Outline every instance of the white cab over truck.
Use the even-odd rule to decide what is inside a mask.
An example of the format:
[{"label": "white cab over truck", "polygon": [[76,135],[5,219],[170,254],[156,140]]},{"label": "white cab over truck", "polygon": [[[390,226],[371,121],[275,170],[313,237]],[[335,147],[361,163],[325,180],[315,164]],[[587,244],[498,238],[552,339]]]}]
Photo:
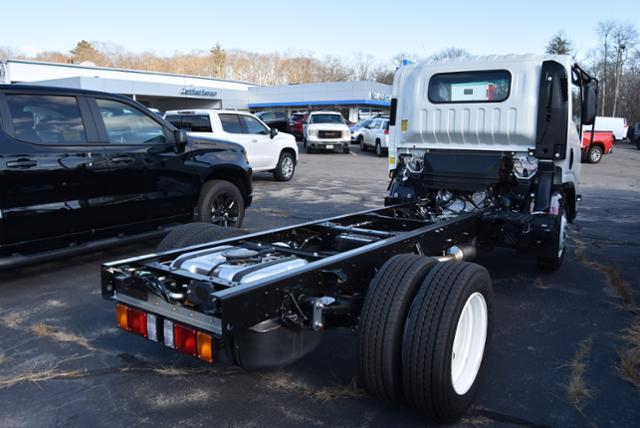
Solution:
[{"label": "white cab over truck", "polygon": [[197,110],[174,110],[165,112],[165,118],[179,129],[182,129],[195,136],[213,137],[238,143],[245,148],[250,165],[254,171],[265,171],[272,172],[278,181],[288,181],[293,177],[298,159],[298,148],[294,136],[284,133],[279,133],[277,129],[268,127],[265,123],[250,113],[228,110],[217,110],[199,109]]},{"label": "white cab over truck", "polygon": [[496,210],[483,216],[483,221],[494,226],[485,228],[486,242],[515,248],[536,255],[541,269],[558,269],[564,254],[567,224],[575,219],[580,165],[582,125],[593,124],[597,81],[586,74],[568,55],[496,56],[403,66],[396,72],[393,88],[389,166],[395,177],[389,197],[391,203],[407,199],[430,200],[448,217],[490,206]]},{"label": "white cab over truck", "polygon": [[564,256],[567,224],[575,217],[580,156],[579,132],[582,125],[594,123],[598,83],[567,56],[509,56],[403,66],[395,74],[390,120],[390,152],[391,180],[384,207],[247,235],[233,236],[232,230],[204,224],[188,224],[167,234],[155,253],[102,265],[102,295],[115,301],[119,327],[210,363],[225,361],[253,370],[290,364],[318,347],[324,330],[346,326],[357,331],[358,380],[370,394],[389,403],[407,403],[432,422],[455,422],[471,406],[483,372],[494,321],[494,300],[490,275],[484,267],[471,262],[478,251],[501,245],[536,257],[540,269],[558,270]]}]

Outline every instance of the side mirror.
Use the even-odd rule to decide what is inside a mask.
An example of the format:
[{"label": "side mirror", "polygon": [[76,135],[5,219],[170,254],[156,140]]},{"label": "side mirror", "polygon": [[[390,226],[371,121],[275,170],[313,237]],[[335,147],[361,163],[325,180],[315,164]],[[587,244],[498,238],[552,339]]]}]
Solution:
[{"label": "side mirror", "polygon": [[184,152],[186,146],[188,142],[187,132],[185,130],[181,129],[177,129],[174,133],[174,140],[177,152],[180,153]]},{"label": "side mirror", "polygon": [[592,81],[583,87],[583,94],[582,113],[581,120],[583,125],[593,125],[595,120],[597,109],[597,101],[598,85],[597,81]]},{"label": "side mirror", "polygon": [[276,128],[271,128],[269,134],[271,139],[275,138],[276,135],[278,135],[278,129]]}]

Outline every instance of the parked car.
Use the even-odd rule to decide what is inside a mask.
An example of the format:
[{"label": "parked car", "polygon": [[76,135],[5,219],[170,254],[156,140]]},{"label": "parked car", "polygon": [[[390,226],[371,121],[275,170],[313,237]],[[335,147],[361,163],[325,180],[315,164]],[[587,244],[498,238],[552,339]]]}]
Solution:
[{"label": "parked car", "polygon": [[584,131],[582,139],[582,160],[591,163],[599,163],[604,154],[610,154],[614,148],[615,137],[613,132],[609,131],[596,131],[593,136],[593,141],[591,138],[591,131]]},{"label": "parked car", "polygon": [[189,137],[142,105],[126,97],[97,92],[40,86],[0,85],[0,254],[0,268],[13,267],[164,234],[168,226],[194,221],[207,222],[225,226],[240,226],[252,198],[251,168],[241,145],[217,140],[207,141],[207,148],[192,149],[202,138]]},{"label": "parked car", "polygon": [[358,140],[361,151],[365,151],[371,148],[374,150],[377,156],[382,156],[388,151],[389,141],[389,119],[377,118],[379,119],[373,119],[363,130]]},{"label": "parked car", "polygon": [[302,113],[298,112],[292,114],[289,119],[288,126],[289,131],[296,139],[301,140],[303,139],[303,126],[306,119],[308,115],[307,113]]},{"label": "parked car", "polygon": [[278,129],[279,132],[289,132],[288,120],[285,112],[277,111],[263,111],[255,114],[255,116],[261,120],[271,128]]},{"label": "parked car", "polygon": [[333,150],[340,149],[345,153],[349,153],[350,135],[351,133],[349,128],[345,123],[343,116],[339,112],[321,111],[318,111],[310,113],[304,125],[304,146],[309,154],[315,149]]},{"label": "parked car", "polygon": [[250,163],[254,171],[264,171],[271,172],[278,181],[288,181],[293,177],[298,159],[298,149],[294,136],[284,133],[279,133],[276,128],[271,128],[250,113],[236,111],[214,110],[204,110],[181,110],[167,111],[165,117],[168,121],[178,128],[186,131],[195,136],[206,137],[212,136],[241,144],[245,148]]},{"label": "parked car", "polygon": [[372,117],[367,119],[365,119],[361,120],[355,124],[350,127],[351,135],[351,143],[354,144],[358,143],[359,145],[359,138],[362,132],[367,125],[373,121]]}]

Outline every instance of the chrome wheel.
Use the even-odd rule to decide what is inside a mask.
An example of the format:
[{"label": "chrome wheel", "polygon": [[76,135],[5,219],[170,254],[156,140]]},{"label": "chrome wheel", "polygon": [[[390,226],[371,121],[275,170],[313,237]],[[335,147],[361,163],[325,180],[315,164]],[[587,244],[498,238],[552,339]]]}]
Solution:
[{"label": "chrome wheel", "polygon": [[293,175],[294,167],[294,163],[290,156],[286,156],[282,159],[281,166],[281,173],[283,177],[287,179],[291,177]]},{"label": "chrome wheel", "polygon": [[601,147],[595,146],[590,150],[589,155],[591,163],[597,163],[601,160],[602,154],[602,149],[599,148]]},{"label": "chrome wheel", "polygon": [[225,192],[221,193],[212,201],[210,211],[210,223],[222,226],[237,226],[240,213],[240,207],[238,203],[231,194]]},{"label": "chrome wheel", "polygon": [[488,310],[484,296],[479,292],[474,292],[467,300],[462,310],[457,326],[452,349],[451,362],[451,379],[453,388],[458,395],[463,395],[467,393],[475,381],[482,362],[487,336],[488,324]]}]

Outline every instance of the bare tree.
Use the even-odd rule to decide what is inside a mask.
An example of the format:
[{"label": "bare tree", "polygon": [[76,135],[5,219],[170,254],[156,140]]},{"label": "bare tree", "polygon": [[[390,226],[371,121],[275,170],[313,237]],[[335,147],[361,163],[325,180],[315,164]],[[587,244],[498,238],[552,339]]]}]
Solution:
[{"label": "bare tree", "polygon": [[376,61],[372,54],[368,54],[358,53],[355,57],[353,68],[353,77],[357,80],[371,80],[374,78],[373,74],[376,67]]},{"label": "bare tree", "polygon": [[601,100],[600,104],[601,108],[601,115],[605,115],[607,94],[607,85],[608,81],[607,70],[608,61],[610,53],[611,41],[613,33],[617,24],[615,21],[609,20],[599,22],[596,28],[596,32],[599,38],[601,45],[603,66],[602,67],[602,73],[600,74],[601,86],[600,90],[601,96]]},{"label": "bare tree", "polygon": [[615,80],[612,116],[616,116],[618,105],[620,89],[620,85],[627,56],[627,51],[634,49],[638,41],[638,33],[633,25],[626,23],[616,25],[612,35],[615,62],[614,65],[614,76]]}]

